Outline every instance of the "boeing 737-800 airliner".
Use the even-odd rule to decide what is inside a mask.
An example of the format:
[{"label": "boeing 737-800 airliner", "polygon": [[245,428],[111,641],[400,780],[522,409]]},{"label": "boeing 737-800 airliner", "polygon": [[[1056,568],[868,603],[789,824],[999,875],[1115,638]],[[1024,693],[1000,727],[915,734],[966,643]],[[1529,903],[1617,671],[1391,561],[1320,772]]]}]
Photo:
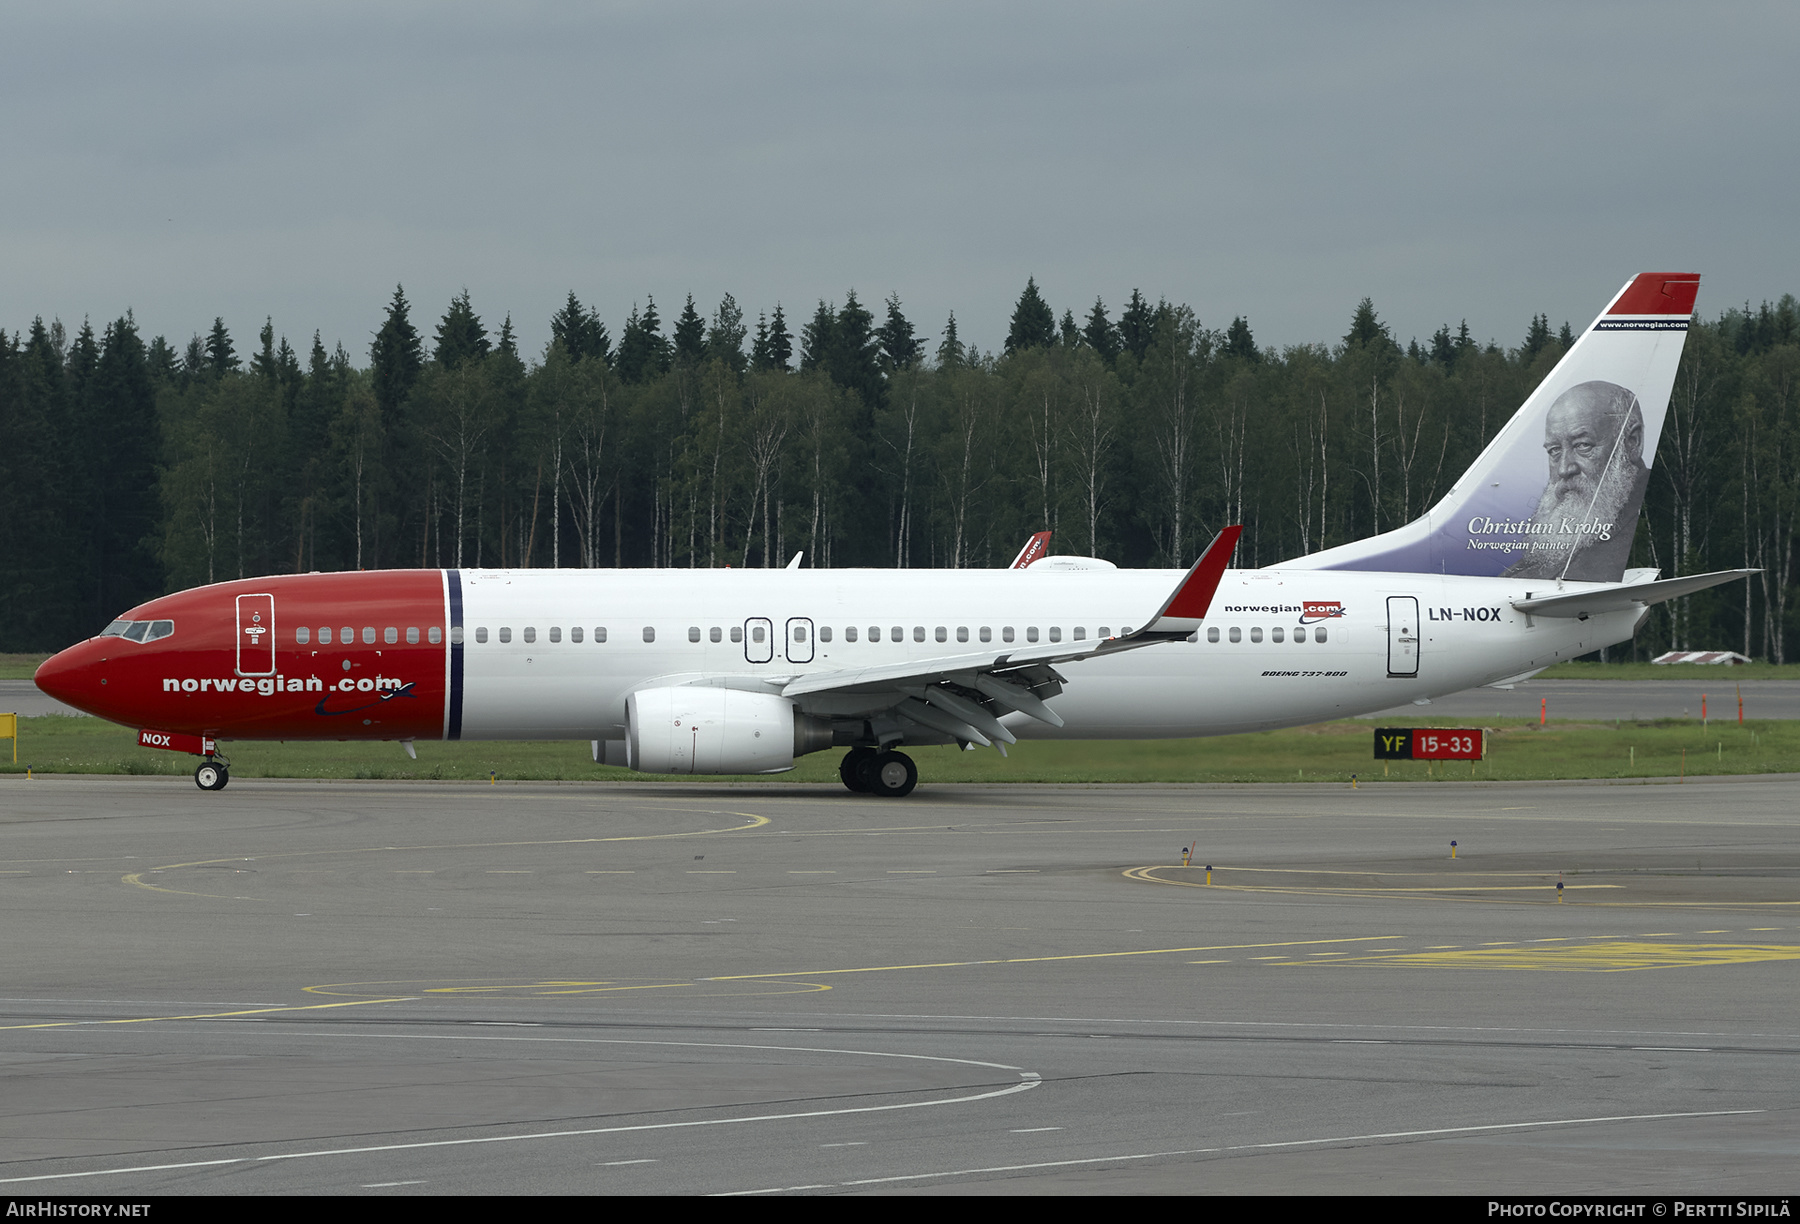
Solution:
[{"label": "boeing 737-800 airliner", "polygon": [[1650,605],[1724,582],[1746,570],[1657,581],[1655,571],[1624,569],[1696,295],[1698,276],[1644,273],[1621,290],[1445,497],[1424,516],[1397,530],[1257,571],[1227,570],[1240,529],[1226,528],[1189,571],[1122,571],[1099,559],[1037,556],[1036,538],[1012,570],[433,570],[284,575],[212,585],[148,601],[40,667],[37,685],[64,702],[140,730],[140,743],[199,754],[198,785],[218,790],[229,778],[218,740],[427,739],[587,739],[597,760],[651,773],[779,773],[803,753],[847,747],[839,773],[850,790],[901,797],[918,779],[903,744],[1005,745],[1023,737],[1148,738],[1227,734],[1349,716],[1517,677],[1630,638]]}]

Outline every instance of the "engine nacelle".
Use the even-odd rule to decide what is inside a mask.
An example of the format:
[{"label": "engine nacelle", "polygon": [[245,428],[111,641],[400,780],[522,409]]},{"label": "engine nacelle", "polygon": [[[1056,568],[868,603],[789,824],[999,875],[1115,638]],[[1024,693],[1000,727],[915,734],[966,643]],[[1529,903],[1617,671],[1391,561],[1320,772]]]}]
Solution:
[{"label": "engine nacelle", "polygon": [[790,699],[769,694],[698,685],[647,689],[632,693],[627,700],[627,750],[629,767],[642,772],[674,774],[771,773],[792,769],[795,756],[832,746],[830,723],[798,712]]}]

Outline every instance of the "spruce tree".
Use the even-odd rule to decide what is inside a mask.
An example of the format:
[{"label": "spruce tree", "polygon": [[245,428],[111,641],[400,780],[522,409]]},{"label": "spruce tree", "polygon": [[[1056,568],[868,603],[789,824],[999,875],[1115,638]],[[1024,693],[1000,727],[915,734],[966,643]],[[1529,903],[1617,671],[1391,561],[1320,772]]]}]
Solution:
[{"label": "spruce tree", "polygon": [[1537,356],[1549,342],[1551,335],[1546,314],[1532,317],[1522,349],[1525,357],[1528,362]]},{"label": "spruce tree", "polygon": [[1376,346],[1384,347],[1393,343],[1387,327],[1379,321],[1372,304],[1372,299],[1365,296],[1354,311],[1351,327],[1343,342],[1351,348]]},{"label": "spruce tree", "polygon": [[679,363],[690,366],[696,365],[703,361],[706,354],[704,322],[695,309],[693,298],[690,292],[676,323],[673,334],[675,360]]},{"label": "spruce tree", "polygon": [[936,353],[936,360],[940,369],[949,370],[959,368],[965,363],[967,354],[959,339],[953,310],[942,333],[942,339]]},{"label": "spruce tree", "polygon": [[706,335],[705,348],[707,356],[720,361],[736,372],[743,373],[747,365],[743,348],[746,332],[742,311],[731,294],[726,292],[715,312]]},{"label": "spruce tree", "polygon": [[635,305],[622,333],[617,352],[617,371],[621,379],[629,383],[648,382],[666,371],[668,363],[668,343],[660,334],[660,324],[653,298],[649,298],[646,310],[640,315]]},{"label": "spruce tree", "polygon": [[1246,319],[1239,316],[1234,318],[1226,333],[1225,354],[1251,362],[1259,362],[1261,356],[1254,342],[1252,333]]},{"label": "spruce tree", "polygon": [[386,319],[371,345],[371,365],[372,385],[377,405],[383,415],[391,419],[410,393],[423,368],[422,342],[409,317],[409,307],[401,287],[397,285]]},{"label": "spruce tree", "polygon": [[221,317],[217,317],[205,344],[207,370],[213,377],[222,377],[236,370],[240,363],[237,357],[230,337]]},{"label": "spruce tree", "polygon": [[1154,337],[1156,320],[1155,314],[1138,289],[1134,289],[1127,306],[1121,315],[1118,325],[1118,329],[1122,351],[1127,351],[1141,361],[1147,352]]},{"label": "spruce tree", "polygon": [[762,355],[756,359],[756,368],[787,373],[793,352],[793,338],[787,327],[782,306],[778,303],[769,320],[766,337],[762,342]]},{"label": "spruce tree", "polygon": [[1072,349],[1078,347],[1082,341],[1081,331],[1076,322],[1071,310],[1066,310],[1060,325],[1060,343],[1065,348]]},{"label": "spruce tree", "polygon": [[890,294],[886,304],[887,310],[885,323],[877,331],[884,365],[889,371],[910,368],[917,364],[923,354],[923,346],[917,338],[912,324],[902,314],[897,294]]},{"label": "spruce tree", "polygon": [[1121,350],[1121,342],[1117,328],[1110,321],[1102,300],[1097,297],[1082,333],[1086,342],[1109,366],[1113,363]]},{"label": "spruce tree", "polygon": [[830,360],[836,345],[837,316],[835,309],[821,299],[811,321],[802,328],[800,371],[805,372],[816,369],[828,371]]},{"label": "spruce tree", "polygon": [[1055,343],[1056,337],[1054,313],[1039,291],[1032,276],[1018,299],[1012,319],[1004,350],[1008,354],[1036,347],[1049,347]]},{"label": "spruce tree", "polygon": [[454,297],[436,330],[434,361],[444,369],[455,369],[467,363],[484,360],[491,348],[485,329],[473,310],[466,287],[459,296]]}]

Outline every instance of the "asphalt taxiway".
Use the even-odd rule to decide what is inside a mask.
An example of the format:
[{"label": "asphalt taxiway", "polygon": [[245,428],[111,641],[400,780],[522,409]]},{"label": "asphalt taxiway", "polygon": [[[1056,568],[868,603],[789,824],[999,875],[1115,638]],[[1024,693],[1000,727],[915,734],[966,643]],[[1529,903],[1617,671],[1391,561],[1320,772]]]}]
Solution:
[{"label": "asphalt taxiway", "polygon": [[1066,787],[925,785],[903,802],[805,786],[234,782],[207,795],[182,778],[1,778],[0,1189],[9,1194],[550,1193],[1785,1192],[1800,1146],[1791,1077],[1800,1072],[1800,824],[1794,777],[1691,780],[1684,784],[1486,784]]}]

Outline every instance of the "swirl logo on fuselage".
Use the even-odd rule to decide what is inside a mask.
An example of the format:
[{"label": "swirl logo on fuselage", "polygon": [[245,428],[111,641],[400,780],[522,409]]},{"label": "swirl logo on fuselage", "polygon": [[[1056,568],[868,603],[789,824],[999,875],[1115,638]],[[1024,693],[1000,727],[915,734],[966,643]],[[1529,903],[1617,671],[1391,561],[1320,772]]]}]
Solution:
[{"label": "swirl logo on fuselage", "polygon": [[[329,717],[358,713],[376,708],[397,697],[404,696],[409,699],[418,699],[414,690],[414,682],[405,682],[391,689],[374,690],[374,699],[349,707],[337,709],[326,709],[327,703],[333,695],[329,690],[315,706],[314,712],[316,716]],[[358,691],[370,693],[371,689],[363,689],[355,682],[347,679],[339,682],[338,689],[346,693]]]}]

